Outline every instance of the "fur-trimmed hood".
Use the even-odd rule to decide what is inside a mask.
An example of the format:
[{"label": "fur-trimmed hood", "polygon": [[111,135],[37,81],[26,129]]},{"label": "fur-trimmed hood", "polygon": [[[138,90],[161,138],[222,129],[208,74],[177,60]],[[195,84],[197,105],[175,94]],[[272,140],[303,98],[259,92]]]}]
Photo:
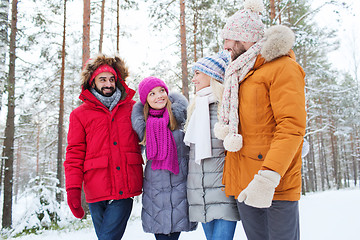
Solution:
[{"label": "fur-trimmed hood", "polygon": [[124,60],[117,55],[112,56],[108,56],[102,53],[97,55],[93,58],[88,60],[85,65],[81,73],[81,85],[83,90],[88,89],[91,87],[88,83],[93,72],[100,66],[104,64],[106,64],[114,68],[114,69],[117,73],[118,77],[117,86],[119,87],[119,83],[122,79],[124,82],[129,75],[128,68],[125,64]]},{"label": "fur-trimmed hood", "polygon": [[[187,113],[187,108],[188,102],[187,100],[182,94],[174,92],[170,92],[168,96],[171,103],[172,103],[171,108],[173,114],[175,118],[180,129],[182,129],[186,119]],[[143,139],[145,130],[146,124],[143,111],[144,106],[141,102],[137,102],[134,106],[133,108],[131,117],[133,129],[135,130],[141,140]]]},{"label": "fur-trimmed hood", "polygon": [[277,25],[269,28],[265,31],[265,41],[260,52],[260,53],[267,63],[277,58],[285,55],[289,55],[290,52],[295,42],[295,36],[293,31],[288,27],[281,25]]}]

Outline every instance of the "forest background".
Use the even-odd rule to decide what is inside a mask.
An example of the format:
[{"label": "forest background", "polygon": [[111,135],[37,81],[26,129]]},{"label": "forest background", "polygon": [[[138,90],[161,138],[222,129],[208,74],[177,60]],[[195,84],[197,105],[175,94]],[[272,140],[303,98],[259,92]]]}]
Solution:
[{"label": "forest background", "polygon": [[[136,90],[139,82],[145,77],[153,75],[165,80],[173,91],[181,91],[188,99],[192,97],[194,91],[190,81],[192,75],[191,66],[197,59],[221,50],[223,42],[220,32],[227,18],[242,7],[243,0],[186,0],[182,1],[166,0],[62,0],[22,0],[0,0],[0,144],[2,148],[0,169],[1,213],[2,234],[6,236],[33,232],[40,229],[57,228],[68,217],[63,214],[62,208],[66,208],[63,169],[69,113],[81,103],[78,98],[80,91],[79,74],[84,61],[99,52],[110,54],[118,53],[128,64],[130,72],[127,85]],[[333,0],[263,0],[266,8],[262,16],[267,27],[277,24],[288,25],[296,34],[295,52],[297,60],[306,72],[306,85],[307,127],[305,139],[311,144],[309,153],[303,160],[303,184],[302,193],[314,192],[358,186],[360,178],[360,102],[359,69],[360,59],[359,32],[355,20],[360,14],[355,12],[360,9],[358,0],[337,1]],[[34,204],[25,212],[21,222],[13,222],[12,213],[17,202],[30,197]]]}]

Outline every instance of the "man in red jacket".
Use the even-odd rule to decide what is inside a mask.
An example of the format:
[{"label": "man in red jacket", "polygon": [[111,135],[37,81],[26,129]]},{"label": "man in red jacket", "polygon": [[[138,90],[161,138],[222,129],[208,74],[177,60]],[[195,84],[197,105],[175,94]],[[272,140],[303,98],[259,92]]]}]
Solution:
[{"label": "man in red jacket", "polygon": [[79,98],[84,102],[71,113],[68,137],[68,143],[65,162],[64,162],[66,181],[67,200],[70,208],[75,217],[80,218],[84,217],[84,211],[81,205],[81,190],[83,185],[96,233],[99,239],[121,239],[132,209],[133,197],[141,194],[143,172],[142,168],[143,160],[141,155],[138,137],[131,127],[131,111],[135,102],[132,98],[136,92],[125,85],[125,80],[129,74],[123,60],[117,56],[111,57],[100,54],[94,58],[87,61],[81,74],[82,90]]}]

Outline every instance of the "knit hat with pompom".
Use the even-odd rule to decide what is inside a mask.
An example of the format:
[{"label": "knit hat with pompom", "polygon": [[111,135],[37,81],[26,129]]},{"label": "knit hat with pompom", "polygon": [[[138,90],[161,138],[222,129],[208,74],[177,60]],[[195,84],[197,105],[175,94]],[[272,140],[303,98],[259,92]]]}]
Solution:
[{"label": "knit hat with pompom", "polygon": [[249,42],[257,42],[264,37],[264,25],[260,17],[259,13],[264,10],[264,5],[262,0],[245,0],[244,5],[244,9],[237,12],[232,16],[228,20],[225,25],[224,29],[222,31],[222,38],[225,39],[240,41]]}]

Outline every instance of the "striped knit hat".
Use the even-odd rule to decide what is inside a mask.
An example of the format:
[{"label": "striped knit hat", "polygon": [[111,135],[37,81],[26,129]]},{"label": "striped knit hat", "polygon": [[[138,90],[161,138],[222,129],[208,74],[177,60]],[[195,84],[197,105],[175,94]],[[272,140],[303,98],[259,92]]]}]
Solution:
[{"label": "striped knit hat", "polygon": [[195,63],[193,67],[192,66],[193,71],[197,70],[202,72],[211,77],[223,83],[224,81],[225,70],[230,60],[230,53],[227,51],[222,51],[218,53],[209,57],[205,57],[200,59]]},{"label": "striped knit hat", "polygon": [[261,19],[259,14],[264,8],[262,0],[245,0],[244,5],[244,9],[237,12],[232,16],[228,20],[225,25],[224,29],[222,31],[222,38],[225,39],[240,41],[249,42],[257,42],[264,37],[264,25]]}]

